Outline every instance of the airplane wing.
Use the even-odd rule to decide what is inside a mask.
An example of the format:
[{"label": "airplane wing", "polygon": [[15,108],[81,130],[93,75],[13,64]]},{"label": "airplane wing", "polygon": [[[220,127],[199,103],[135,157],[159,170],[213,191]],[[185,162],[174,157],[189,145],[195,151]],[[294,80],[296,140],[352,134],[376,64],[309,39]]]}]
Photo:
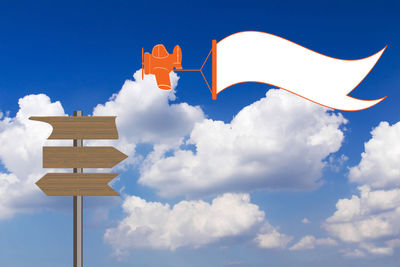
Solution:
[{"label": "airplane wing", "polygon": [[156,78],[157,84],[160,89],[166,90],[170,90],[171,88],[171,84],[169,76],[169,71],[165,68],[159,67],[155,67],[153,71]]}]

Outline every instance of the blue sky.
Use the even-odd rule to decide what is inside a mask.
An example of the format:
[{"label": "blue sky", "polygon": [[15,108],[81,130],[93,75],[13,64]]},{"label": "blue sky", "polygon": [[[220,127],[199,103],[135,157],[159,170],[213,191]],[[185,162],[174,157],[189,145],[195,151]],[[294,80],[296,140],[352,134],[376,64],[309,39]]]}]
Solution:
[{"label": "blue sky", "polygon": [[[123,193],[121,198],[107,197],[85,198],[84,264],[90,266],[280,266],[395,266],[399,259],[400,230],[396,227],[400,218],[396,209],[400,201],[399,141],[400,136],[399,87],[400,4],[395,1],[338,1],[334,3],[287,1],[218,1],[187,2],[79,1],[57,2],[51,1],[21,2],[1,1],[0,6],[0,111],[0,232],[1,266],[70,266],[72,262],[72,197],[45,197],[33,184],[46,170],[41,169],[41,148],[50,129],[26,121],[27,115],[60,115],[83,109],[84,114],[116,114],[122,118],[119,127],[121,140],[113,144],[131,156],[122,168],[114,170],[122,173],[112,186]],[[256,30],[275,34],[328,56],[345,59],[356,59],[368,56],[389,45],[372,71],[350,95],[362,99],[373,99],[388,96],[383,102],[369,109],[356,112],[331,112],[297,97],[265,85],[250,83],[237,85],[220,93],[214,102],[199,73],[178,73],[176,91],[168,96],[154,87],[154,80],[136,81],[133,76],[141,67],[141,47],[150,52],[154,44],[163,43],[170,52],[177,43],[182,47],[184,68],[199,68],[211,47],[211,39],[219,40],[233,33],[246,30]],[[275,170],[275,183],[267,172],[259,177],[251,172],[247,178],[222,173],[225,181],[214,185],[218,173],[200,152],[222,150],[221,157],[238,151],[206,140],[209,130],[228,140],[235,137],[232,146],[252,146],[251,140],[270,141],[289,150],[275,154],[268,150],[260,150],[256,160],[266,165],[276,159],[285,171]],[[174,160],[178,166],[194,163],[200,166],[198,171],[191,170],[191,177],[199,176],[205,187],[187,186],[181,168],[173,169],[165,159]],[[248,105],[266,114],[245,113],[256,126],[244,139],[240,118],[235,125],[231,120]],[[320,133],[322,125],[331,126],[333,130],[319,149],[303,146],[309,132]],[[304,125],[281,115],[282,100],[289,101],[295,107],[286,114],[310,119],[315,125]],[[149,235],[126,232],[124,226],[135,226],[149,231]],[[282,189],[282,178],[302,186]],[[164,165],[169,167],[164,176],[155,175]],[[162,192],[175,182],[176,193]],[[319,186],[306,186],[306,181],[322,181]],[[161,239],[178,231],[183,236]],[[140,221],[135,220],[135,208],[141,212]],[[203,228],[195,224],[202,220],[209,223]],[[271,128],[283,124],[284,133]],[[305,165],[310,172],[295,172]],[[222,124],[232,129],[225,134]],[[169,217],[169,224],[160,222]],[[310,223],[301,223],[306,217]]]}]

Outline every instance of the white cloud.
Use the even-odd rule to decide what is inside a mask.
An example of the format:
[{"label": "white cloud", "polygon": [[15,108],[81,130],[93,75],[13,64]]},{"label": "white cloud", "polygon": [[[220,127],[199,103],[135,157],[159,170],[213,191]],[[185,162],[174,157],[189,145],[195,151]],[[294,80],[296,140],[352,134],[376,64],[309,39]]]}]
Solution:
[{"label": "white cloud", "polygon": [[266,222],[264,213],[257,205],[250,203],[250,198],[248,194],[233,194],[227,193],[214,199],[211,204],[200,200],[196,201],[182,201],[171,207],[167,204],[163,204],[159,202],[148,202],[136,196],[127,196],[122,207],[127,215],[115,228],[108,229],[104,236],[105,241],[113,246],[116,255],[124,255],[129,249],[140,248],[165,249],[174,250],[181,247],[199,247],[229,238],[255,235],[256,230],[264,233],[277,230]]},{"label": "white cloud", "polygon": [[132,163],[134,159],[135,149],[138,143],[147,143],[151,145],[163,145],[168,149],[176,146],[180,144],[185,136],[189,134],[195,123],[204,120],[204,114],[200,107],[196,106],[192,106],[186,103],[171,104],[170,101],[176,100],[175,91],[179,78],[173,71],[170,75],[172,90],[167,91],[159,89],[156,85],[155,78],[151,75],[146,75],[143,81],[141,77],[141,69],[134,74],[134,81],[127,80],[120,91],[104,104],[99,104],[94,108],[93,115],[98,116],[108,116],[115,115],[119,134],[119,140],[115,142],[118,148],[131,157],[126,163]]},{"label": "white cloud", "polygon": [[362,250],[358,249],[343,249],[339,251],[346,257],[353,258],[362,258],[366,256],[366,255]]},{"label": "white cloud", "polygon": [[[349,174],[349,181],[362,184],[358,188],[360,195],[354,195],[348,199],[339,199],[336,205],[336,210],[334,214],[326,220],[324,227],[331,235],[336,237],[345,242],[358,246],[356,250],[349,250],[343,251],[344,255],[350,255],[362,256],[367,254],[382,255],[391,255],[394,248],[398,247],[400,234],[400,146],[397,141],[400,137],[400,122],[391,126],[386,122],[381,122],[372,132],[372,138],[364,144],[365,150],[361,155],[362,159],[358,165],[351,168]],[[383,242],[387,245],[386,246],[378,245]]]},{"label": "white cloud", "polygon": [[377,246],[373,243],[369,242],[362,242],[358,244],[360,248],[350,249],[352,248],[342,249],[340,251],[344,256],[349,257],[358,258],[362,258],[367,256],[367,253],[374,255],[383,256],[388,256],[393,255],[394,251],[394,249],[400,247],[400,239],[394,239],[384,242],[386,246]]},{"label": "white cloud", "polygon": [[305,218],[303,218],[302,221],[303,224],[310,224],[311,222],[309,219]]},{"label": "white cloud", "polygon": [[336,205],[337,209],[333,216],[327,219],[324,227],[329,233],[345,242],[362,242],[400,234],[400,189],[386,190],[382,190],[372,191],[367,185],[359,188],[361,197],[353,195],[351,199],[340,199]]},{"label": "white cloud", "polygon": [[326,222],[332,223],[343,222],[347,222],[359,219],[362,219],[369,215],[392,210],[397,208],[400,204],[400,189],[384,190],[379,190],[371,191],[370,187],[366,186],[362,186],[358,188],[360,192],[360,197],[353,195],[351,199],[341,199],[337,202],[336,206],[337,210],[332,217],[328,218]]},{"label": "white cloud", "polygon": [[254,240],[260,248],[271,249],[276,248],[283,249],[292,241],[293,237],[281,233],[275,228],[268,224],[266,224],[259,233]]},{"label": "white cloud", "polygon": [[29,95],[19,99],[19,110],[14,118],[6,117],[0,121],[3,127],[0,133],[0,157],[2,162],[7,169],[18,177],[25,177],[30,174],[41,170],[41,157],[42,147],[51,131],[51,126],[44,123],[29,120],[28,117],[36,115],[65,115],[60,102],[51,102],[49,97],[40,93],[39,95]]},{"label": "white cloud", "polygon": [[371,243],[364,243],[360,244],[360,247],[364,249],[370,253],[376,255],[392,255],[393,253],[393,248],[389,247],[378,247]]},{"label": "white cloud", "polygon": [[356,182],[362,184],[367,184],[373,188],[387,188],[400,187],[400,121],[391,126],[386,122],[381,122],[372,132],[372,138],[364,145],[365,149],[361,156],[362,156],[361,162],[356,166],[350,169],[349,176],[349,180],[352,182]]},{"label": "white cloud", "polygon": [[294,251],[297,250],[301,250],[314,249],[316,245],[317,246],[335,246],[337,245],[337,241],[331,238],[315,238],[315,237],[311,235],[307,235],[300,239],[297,243],[293,245],[293,246],[289,249]]},{"label": "white cloud", "polygon": [[346,121],[341,114],[336,115],[327,109],[308,101],[303,101],[297,97],[282,90],[276,90],[270,89],[264,98],[242,109],[233,119],[230,123],[208,119],[196,124],[186,145],[194,145],[196,152],[184,149],[175,149],[172,156],[166,156],[167,149],[162,147],[156,149],[141,169],[140,183],[156,189],[164,196],[170,196],[182,194],[203,194],[234,191],[245,191],[263,188],[274,189],[284,189],[307,190],[314,189],[321,184],[318,180],[322,177],[322,172],[325,165],[324,159],[331,153],[336,152],[340,147],[343,140],[343,132],[339,129]]},{"label": "white cloud", "polygon": [[40,93],[39,95],[28,95],[18,100],[19,110],[14,118],[8,117],[7,115],[0,120],[0,158],[1,162],[8,173],[0,173],[0,219],[8,218],[17,212],[31,212],[36,208],[46,206],[42,205],[47,202],[47,207],[51,205],[54,200],[46,201],[46,197],[37,187],[35,183],[46,171],[42,169],[42,146],[46,144],[56,145],[65,144],[61,141],[46,141],[51,131],[51,126],[47,124],[28,120],[28,117],[36,115],[64,115],[64,111],[59,101],[51,102],[49,97]]},{"label": "white cloud", "polygon": [[20,183],[20,180],[13,174],[0,173],[0,204],[0,219],[4,218],[8,218],[12,216],[14,214],[14,210],[9,206],[4,203],[9,201],[7,195],[10,191],[14,193],[11,188],[14,184],[16,184]]}]

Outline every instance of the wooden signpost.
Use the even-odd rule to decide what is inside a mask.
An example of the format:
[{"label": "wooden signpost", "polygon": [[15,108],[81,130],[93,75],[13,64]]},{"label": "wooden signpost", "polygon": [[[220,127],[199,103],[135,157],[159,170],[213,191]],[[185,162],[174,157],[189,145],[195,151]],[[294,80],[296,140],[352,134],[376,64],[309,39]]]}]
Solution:
[{"label": "wooden signpost", "polygon": [[73,117],[65,116],[33,117],[29,119],[48,123],[54,128],[48,139],[69,139],[73,140],[73,147],[57,147],[55,146],[43,147],[43,168],[73,168],[73,173],[48,173],[35,183],[47,196],[73,196],[74,210],[74,267],[82,267],[83,259],[83,244],[82,239],[83,227],[83,196],[118,196],[120,195],[107,184],[120,173],[83,173],[83,168],[112,168],[120,162],[124,160],[127,156],[113,147],[83,147],[83,139],[118,139],[118,134],[115,121],[116,116],[94,116],[96,117],[82,116],[82,111],[75,111]]}]

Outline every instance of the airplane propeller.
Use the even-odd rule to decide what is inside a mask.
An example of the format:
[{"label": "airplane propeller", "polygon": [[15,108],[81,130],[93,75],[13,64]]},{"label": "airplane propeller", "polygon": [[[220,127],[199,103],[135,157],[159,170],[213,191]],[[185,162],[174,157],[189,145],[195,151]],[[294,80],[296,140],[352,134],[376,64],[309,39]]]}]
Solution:
[{"label": "airplane propeller", "polygon": [[144,78],[144,48],[142,48],[142,81]]}]

